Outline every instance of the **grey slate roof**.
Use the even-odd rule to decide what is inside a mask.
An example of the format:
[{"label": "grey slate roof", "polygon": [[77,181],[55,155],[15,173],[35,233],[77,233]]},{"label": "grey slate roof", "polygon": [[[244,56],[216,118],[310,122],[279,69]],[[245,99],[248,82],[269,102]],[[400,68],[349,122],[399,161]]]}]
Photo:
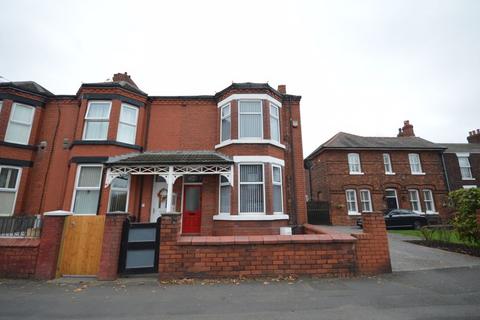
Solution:
[{"label": "grey slate roof", "polygon": [[0,87],[10,87],[25,91],[36,94],[44,96],[51,96],[55,95],[37,83],[33,81],[15,81],[13,82],[2,82],[0,83]]},{"label": "grey slate roof", "polygon": [[107,81],[109,82],[88,83],[84,83],[83,82],[82,87],[117,87],[125,89],[142,95],[147,96],[147,93],[144,92],[138,88],[125,81]]},{"label": "grey slate roof", "polygon": [[442,143],[441,145],[446,148],[445,153],[459,153],[463,152],[474,153],[480,153],[480,144],[476,143]]},{"label": "grey slate roof", "polygon": [[220,153],[211,151],[160,151],[156,152],[132,153],[114,157],[110,157],[106,164],[127,165],[152,164],[174,165],[172,164],[229,164],[233,163],[233,159]]},{"label": "grey slate roof", "polygon": [[393,150],[443,150],[444,147],[419,137],[365,137],[342,132],[340,132],[324,143],[307,157],[307,160],[324,150],[329,149],[363,149],[384,150],[388,149]]}]

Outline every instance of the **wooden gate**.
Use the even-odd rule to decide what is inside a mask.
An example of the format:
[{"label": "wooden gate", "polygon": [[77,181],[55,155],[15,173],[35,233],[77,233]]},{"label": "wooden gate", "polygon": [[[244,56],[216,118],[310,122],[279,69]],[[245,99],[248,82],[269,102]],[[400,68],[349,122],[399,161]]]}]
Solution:
[{"label": "wooden gate", "polygon": [[78,276],[96,276],[98,272],[101,254],[103,239],[105,220],[105,215],[97,216],[71,216],[67,217],[65,222],[61,247],[57,271],[57,276],[67,276],[71,275]]}]

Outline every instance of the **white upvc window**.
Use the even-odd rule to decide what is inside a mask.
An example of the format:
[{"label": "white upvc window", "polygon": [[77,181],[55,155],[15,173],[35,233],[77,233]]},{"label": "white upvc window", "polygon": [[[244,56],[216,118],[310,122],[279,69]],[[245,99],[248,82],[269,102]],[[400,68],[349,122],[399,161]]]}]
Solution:
[{"label": "white upvc window", "polygon": [[264,171],[264,164],[239,164],[239,213],[244,214],[265,214],[265,208]]},{"label": "white upvc window", "polygon": [[0,113],[1,113],[3,106],[3,101],[0,101]]},{"label": "white upvc window", "polygon": [[15,204],[19,186],[21,174],[21,168],[8,166],[0,166],[0,216],[8,216],[14,213]]},{"label": "white upvc window", "polygon": [[362,173],[361,170],[361,168],[360,157],[358,153],[349,153],[348,156],[348,160],[349,170],[350,174],[358,174]]},{"label": "white upvc window", "polygon": [[8,142],[27,145],[29,141],[34,117],[35,111],[34,107],[18,103],[13,103],[10,115],[10,117],[4,140]]},{"label": "white upvc window", "polygon": [[90,214],[95,215],[97,212],[101,187],[102,173],[103,165],[79,165],[77,169],[77,173],[75,185],[74,196],[72,203],[72,211],[76,214]]},{"label": "white upvc window", "polygon": [[471,173],[471,168],[468,156],[458,156],[458,161],[462,178],[464,180],[473,180],[472,171]]},{"label": "white upvc window", "polygon": [[277,142],[280,142],[280,111],[279,107],[272,103],[270,103],[270,132],[271,140],[273,140]]},{"label": "white upvc window", "polygon": [[388,153],[384,153],[383,156],[383,160],[385,172],[387,174],[393,174],[393,170],[391,160],[390,154]]},{"label": "white upvc window", "polygon": [[262,100],[238,100],[239,108],[239,139],[263,139],[263,123]]},{"label": "white upvc window", "polygon": [[131,144],[135,144],[138,116],[138,108],[127,104],[122,104],[121,109],[118,128],[117,135],[117,141],[126,143]]},{"label": "white upvc window", "polygon": [[359,214],[358,209],[356,193],[357,192],[353,189],[347,189],[346,192],[347,210],[349,215],[354,215]]},{"label": "white upvc window", "polygon": [[221,115],[220,134],[220,138],[221,136],[220,142],[226,141],[231,139],[231,104],[227,104],[221,107]]},{"label": "white upvc window", "polygon": [[362,189],[364,190],[360,190],[360,200],[361,202],[362,212],[372,212],[372,204],[370,191],[367,189]]},{"label": "white upvc window", "polygon": [[107,140],[108,131],[109,125],[109,119],[111,107],[111,101],[90,101],[88,104],[87,111],[85,117],[85,121],[83,137],[84,140]]},{"label": "white upvc window", "polygon": [[412,174],[423,174],[421,164],[420,158],[419,154],[415,153],[410,153],[409,155],[408,153],[409,162]]},{"label": "white upvc window", "polygon": [[426,189],[424,189],[423,192],[424,201],[426,213],[435,213],[435,207],[433,195],[432,190]]},{"label": "white upvc window", "polygon": [[276,165],[272,165],[272,174],[273,196],[273,212],[276,213],[283,213],[283,200],[282,179],[282,171],[281,166]]},{"label": "white upvc window", "polygon": [[230,214],[231,208],[231,185],[227,178],[223,176],[220,176],[219,195],[220,193],[219,200],[219,213],[228,214]]},{"label": "white upvc window", "polygon": [[128,210],[129,191],[130,183],[130,175],[126,175],[117,177],[111,182],[110,187],[109,208],[109,212],[127,212]]},{"label": "white upvc window", "polygon": [[410,204],[411,204],[412,211],[417,212],[421,212],[421,207],[420,203],[419,194],[418,190],[414,189],[409,189],[408,191]]}]

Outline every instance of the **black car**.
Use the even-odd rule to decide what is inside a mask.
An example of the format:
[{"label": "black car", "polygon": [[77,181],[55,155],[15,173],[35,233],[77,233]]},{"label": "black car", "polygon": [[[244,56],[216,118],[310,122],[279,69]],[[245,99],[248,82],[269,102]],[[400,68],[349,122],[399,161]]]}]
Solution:
[{"label": "black car", "polygon": [[[408,228],[419,229],[424,226],[428,224],[430,220],[428,216],[424,214],[418,213],[410,210],[400,209],[395,209],[390,211],[384,215],[386,226],[388,228]],[[358,218],[357,222],[357,226],[362,227],[362,220]]]}]

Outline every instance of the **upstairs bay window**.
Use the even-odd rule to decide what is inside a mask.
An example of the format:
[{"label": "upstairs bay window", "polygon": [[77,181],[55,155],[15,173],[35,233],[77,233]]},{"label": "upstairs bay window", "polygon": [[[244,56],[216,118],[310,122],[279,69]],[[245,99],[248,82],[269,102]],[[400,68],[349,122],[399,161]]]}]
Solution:
[{"label": "upstairs bay window", "polygon": [[263,124],[262,101],[260,100],[239,100],[239,139],[263,139]]},{"label": "upstairs bay window", "polygon": [[413,174],[423,174],[421,165],[420,158],[419,154],[413,153],[412,153],[408,155],[411,172]]},{"label": "upstairs bay window", "polygon": [[21,170],[20,168],[4,166],[0,166],[0,216],[5,215],[12,215],[14,211],[17,193],[21,174]]},{"label": "upstairs bay window", "polygon": [[29,106],[17,103],[14,103],[12,108],[8,125],[4,140],[8,142],[27,145],[29,141],[35,111],[34,107]]},{"label": "upstairs bay window", "polygon": [[75,187],[72,211],[77,214],[96,214],[98,205],[101,186],[102,174],[102,165],[80,165],[77,170],[77,175]]},{"label": "upstairs bay window", "polygon": [[221,142],[226,141],[231,139],[231,106],[232,105],[228,104],[221,108],[221,128],[220,130]]},{"label": "upstairs bay window", "polygon": [[360,158],[358,153],[349,153],[348,156],[348,160],[349,170],[350,174],[360,174],[362,173],[361,170]]},{"label": "upstairs bay window", "polygon": [[117,141],[126,143],[131,144],[135,144],[136,133],[137,125],[138,112],[138,108],[126,104],[122,104],[121,109],[119,122],[117,136]]},{"label": "upstairs bay window", "polygon": [[270,130],[271,140],[278,142],[280,142],[280,116],[279,107],[273,104],[270,104]]},{"label": "upstairs bay window", "polygon": [[85,122],[83,138],[85,140],[107,140],[108,129],[109,125],[109,119],[111,106],[111,102],[107,101],[91,101],[88,105],[87,111],[85,117]]},{"label": "upstairs bay window", "polygon": [[114,179],[111,184],[110,189],[109,208],[109,212],[128,212],[128,205],[129,183],[129,176],[121,176]]},{"label": "upstairs bay window", "polygon": [[240,164],[239,167],[240,174],[239,181],[239,201],[240,213],[249,214],[261,214],[265,213],[264,198],[264,185],[263,164]]},{"label": "upstairs bay window", "polygon": [[276,213],[283,213],[283,205],[282,184],[282,172],[281,167],[276,165],[272,165],[272,174],[273,196],[273,212]]}]

